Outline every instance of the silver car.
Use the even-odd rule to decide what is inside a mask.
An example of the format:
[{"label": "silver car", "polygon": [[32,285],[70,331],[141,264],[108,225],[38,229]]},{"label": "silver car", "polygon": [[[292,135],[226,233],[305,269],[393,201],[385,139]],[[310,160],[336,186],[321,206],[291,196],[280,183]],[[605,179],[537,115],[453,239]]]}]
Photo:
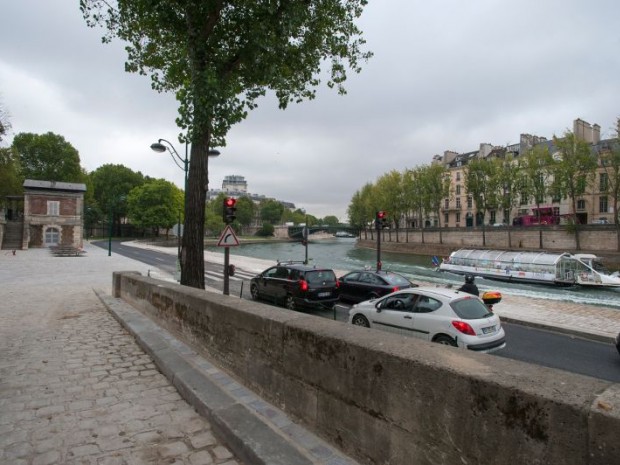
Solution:
[{"label": "silver car", "polygon": [[480,298],[463,292],[445,288],[425,287],[417,287],[394,292],[382,298],[363,302],[353,306],[349,312],[349,322],[355,325],[379,329],[395,333],[419,338],[424,340],[481,352],[490,352],[506,347],[505,334],[498,316],[490,311]]}]

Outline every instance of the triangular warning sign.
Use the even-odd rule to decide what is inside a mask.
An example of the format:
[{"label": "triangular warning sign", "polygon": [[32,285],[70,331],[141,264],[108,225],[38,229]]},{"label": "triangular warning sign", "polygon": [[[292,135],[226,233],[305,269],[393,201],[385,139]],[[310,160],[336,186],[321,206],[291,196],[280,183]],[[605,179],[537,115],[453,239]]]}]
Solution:
[{"label": "triangular warning sign", "polygon": [[234,232],[234,231],[230,225],[227,225],[221,235],[218,241],[217,246],[222,247],[239,246],[239,241]]}]

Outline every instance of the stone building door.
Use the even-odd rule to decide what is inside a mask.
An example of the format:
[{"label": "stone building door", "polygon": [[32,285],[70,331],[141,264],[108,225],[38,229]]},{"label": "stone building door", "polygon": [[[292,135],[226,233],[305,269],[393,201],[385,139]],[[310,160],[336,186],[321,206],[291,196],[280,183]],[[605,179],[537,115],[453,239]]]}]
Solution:
[{"label": "stone building door", "polygon": [[60,240],[60,233],[59,229],[52,227],[53,228],[48,228],[45,232],[45,238],[44,236],[45,246],[49,247],[52,246],[56,246],[59,244]]}]

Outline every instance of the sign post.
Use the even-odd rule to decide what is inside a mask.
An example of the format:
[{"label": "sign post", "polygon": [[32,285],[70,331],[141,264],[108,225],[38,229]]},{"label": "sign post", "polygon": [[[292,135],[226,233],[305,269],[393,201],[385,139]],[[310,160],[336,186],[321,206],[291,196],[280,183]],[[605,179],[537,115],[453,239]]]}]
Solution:
[{"label": "sign post", "polygon": [[224,278],[223,295],[229,295],[229,279],[230,275],[229,252],[229,246],[238,246],[239,242],[231,226],[227,225],[221,235],[216,246],[221,247],[225,247],[224,254]]}]

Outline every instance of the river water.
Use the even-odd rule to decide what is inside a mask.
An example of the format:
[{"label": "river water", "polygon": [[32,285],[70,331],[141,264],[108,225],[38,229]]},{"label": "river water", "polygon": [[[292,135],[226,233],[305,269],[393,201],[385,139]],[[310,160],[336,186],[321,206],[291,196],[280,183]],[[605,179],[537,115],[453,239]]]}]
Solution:
[{"label": "river water", "polygon": [[[476,278],[476,282],[481,292],[487,290],[497,290],[508,295],[526,296],[550,300],[550,306],[555,301],[565,301],[610,307],[620,310],[620,289],[595,289],[576,287],[569,288],[519,283],[510,283]],[[376,268],[377,256],[376,250],[356,248],[356,239],[336,238],[312,242],[308,246],[308,255],[309,263],[342,271],[347,271],[367,267]],[[429,283],[443,285],[460,285],[463,280],[462,276],[435,271],[430,258],[431,257],[399,253],[381,252],[382,269],[394,271],[407,276],[412,282]],[[291,260],[303,261],[305,257],[305,249],[299,242],[283,242],[281,243],[262,243],[244,244],[230,249],[232,264],[235,255],[257,258],[275,262]],[[209,251],[222,253],[224,248],[216,247],[207,247]]]}]

